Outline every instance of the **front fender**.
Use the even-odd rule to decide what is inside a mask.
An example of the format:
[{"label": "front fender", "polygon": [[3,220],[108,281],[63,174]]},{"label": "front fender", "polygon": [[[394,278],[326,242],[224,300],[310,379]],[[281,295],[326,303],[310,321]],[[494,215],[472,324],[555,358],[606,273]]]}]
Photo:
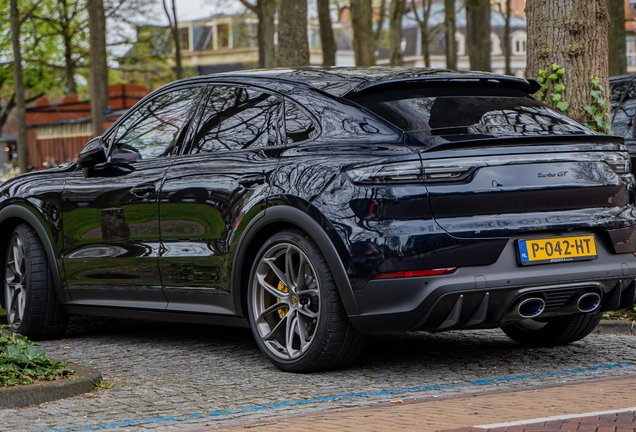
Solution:
[{"label": "front fender", "polygon": [[[0,211],[0,237],[4,246],[14,227],[22,222],[26,222],[34,229],[43,245],[46,252],[49,265],[53,279],[54,287],[58,298],[61,303],[66,304],[70,303],[70,298],[64,290],[59,269],[57,263],[57,258],[53,244],[53,240],[57,234],[53,232],[44,219],[36,210],[25,203],[18,203],[7,206]],[[4,269],[2,266],[0,272],[4,273]],[[4,250],[1,255],[4,256]]]}]

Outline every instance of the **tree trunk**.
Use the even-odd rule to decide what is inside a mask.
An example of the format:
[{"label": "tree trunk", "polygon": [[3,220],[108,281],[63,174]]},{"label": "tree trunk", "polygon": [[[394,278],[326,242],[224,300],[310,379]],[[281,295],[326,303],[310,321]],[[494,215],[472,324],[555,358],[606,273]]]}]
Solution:
[{"label": "tree trunk", "polygon": [[506,0],[505,7],[506,8],[504,16],[504,31],[502,45],[505,62],[505,75],[512,75],[511,62],[511,45],[510,36],[511,32],[510,29],[511,11],[510,7],[511,0]]},{"label": "tree trunk", "polygon": [[307,29],[307,0],[279,0],[279,8],[278,15],[279,19],[278,30],[278,47],[277,62],[279,67],[290,67],[305,66],[309,65],[309,51]]},{"label": "tree trunk", "polygon": [[402,19],[405,8],[406,0],[392,0],[391,5],[389,26],[390,24],[390,64],[393,66],[403,66],[403,53],[401,48],[402,36]]},{"label": "tree trunk", "polygon": [[276,13],[276,0],[259,0],[257,6],[259,11],[258,15],[259,21],[258,27],[259,45],[259,65],[263,68],[272,68],[276,67],[276,56],[274,40],[274,36],[276,31],[274,18]]},{"label": "tree trunk", "polygon": [[17,4],[18,0],[10,0],[10,6],[11,36],[13,52],[14,85],[15,87],[18,127],[17,146],[19,168],[21,173],[26,173],[28,169],[27,125],[26,124],[26,113],[25,90],[23,81],[22,58],[20,44],[20,19],[18,6]]},{"label": "tree trunk", "polygon": [[610,18],[609,37],[609,76],[627,74],[626,44],[625,15],[624,3],[623,0],[607,0],[607,4]]},{"label": "tree trunk", "polygon": [[526,77],[537,77],[540,68],[550,70],[553,63],[561,65],[566,72],[562,78],[565,88],[562,94],[562,99],[570,104],[567,115],[583,123],[588,122],[589,116],[584,110],[584,106],[593,104],[590,94],[592,87],[591,80],[595,77],[599,77],[605,90],[605,99],[609,99],[608,68],[608,38],[609,16],[605,0],[545,0],[541,2],[529,1],[526,6],[528,38],[527,64]]},{"label": "tree trunk", "polygon": [[353,40],[356,65],[361,66],[372,66],[376,64],[375,49],[376,51],[375,38],[372,23],[372,9],[371,0],[351,0],[351,13],[354,41]]},{"label": "tree trunk", "polygon": [[425,67],[429,68],[431,67],[430,54],[430,44],[428,30],[420,28],[422,55],[424,61]]},{"label": "tree trunk", "polygon": [[93,136],[100,136],[103,132],[103,115],[104,109],[108,107],[109,103],[108,82],[108,68],[106,58],[106,23],[103,0],[88,0],[89,30],[90,28],[90,84]]},{"label": "tree trunk", "polygon": [[183,75],[182,65],[181,58],[181,47],[178,23],[176,12],[176,6],[175,4],[176,0],[172,0],[172,11],[169,10],[166,0],[163,0],[163,7],[168,20],[173,41],[175,48],[175,70],[177,79],[181,79]]},{"label": "tree trunk", "polygon": [[65,94],[77,94],[77,84],[75,78],[76,67],[72,57],[74,53],[72,39],[72,30],[70,29],[71,21],[69,17],[69,10],[67,0],[61,0],[58,4],[61,9],[61,19],[60,26],[62,30],[62,36],[64,48],[64,68],[65,90]]},{"label": "tree trunk", "polygon": [[336,52],[337,48],[333,31],[329,7],[329,0],[317,0],[317,6],[320,31],[320,35],[323,58],[323,66],[335,66],[336,62]]},{"label": "tree trunk", "polygon": [[445,43],[446,65],[448,69],[457,69],[457,49],[455,35],[456,31],[455,0],[444,0],[444,5],[445,21],[444,25]]},{"label": "tree trunk", "polygon": [[490,0],[466,0],[467,35],[466,40],[470,63],[471,70],[484,71],[490,71],[490,57],[491,47],[490,34],[491,30],[490,21]]}]

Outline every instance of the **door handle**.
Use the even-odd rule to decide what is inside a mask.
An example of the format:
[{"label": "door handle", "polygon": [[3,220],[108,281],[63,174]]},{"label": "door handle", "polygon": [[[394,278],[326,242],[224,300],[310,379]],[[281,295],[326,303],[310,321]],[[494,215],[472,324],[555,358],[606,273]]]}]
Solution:
[{"label": "door handle", "polygon": [[247,188],[260,184],[264,184],[266,179],[265,180],[265,176],[261,175],[256,175],[258,176],[250,176],[239,179],[238,183],[242,186],[246,188]]},{"label": "door handle", "polygon": [[132,194],[138,197],[145,197],[152,193],[156,191],[155,186],[153,185],[141,185],[143,186],[134,187],[131,191]]}]

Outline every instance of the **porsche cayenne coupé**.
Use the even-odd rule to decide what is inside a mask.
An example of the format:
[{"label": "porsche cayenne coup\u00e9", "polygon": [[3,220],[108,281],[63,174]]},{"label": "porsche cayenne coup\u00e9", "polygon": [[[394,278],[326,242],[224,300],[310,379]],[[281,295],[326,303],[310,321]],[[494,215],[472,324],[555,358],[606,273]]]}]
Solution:
[{"label": "porsche cayenne coup\u00e9", "polygon": [[597,326],[603,312],[631,306],[635,303],[636,251],[634,185],[629,158],[621,138],[599,135],[532,98],[538,83],[518,78],[481,73],[381,67],[372,68],[253,71],[198,77],[174,82],[150,94],[80,151],[77,161],[58,168],[19,176],[0,187],[0,248],[4,283],[2,301],[11,328],[34,339],[61,338],[72,313],[250,327],[261,350],[273,364],[285,371],[304,372],[347,366],[359,355],[367,335],[395,332],[498,328],[520,344],[550,346],[566,344],[583,338]]}]

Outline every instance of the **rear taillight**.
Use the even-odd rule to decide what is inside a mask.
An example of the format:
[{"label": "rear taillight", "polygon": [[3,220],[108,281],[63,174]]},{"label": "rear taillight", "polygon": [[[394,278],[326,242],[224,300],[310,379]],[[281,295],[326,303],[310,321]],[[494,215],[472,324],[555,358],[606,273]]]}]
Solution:
[{"label": "rear taillight", "polygon": [[399,184],[418,183],[423,180],[422,166],[420,161],[407,161],[383,164],[351,169],[345,172],[354,183],[362,185],[393,184]]},{"label": "rear taillight", "polygon": [[630,173],[631,168],[631,164],[629,154],[624,152],[616,152],[614,153],[604,153],[602,158],[605,163],[610,166],[610,167],[616,174],[621,175]]}]

